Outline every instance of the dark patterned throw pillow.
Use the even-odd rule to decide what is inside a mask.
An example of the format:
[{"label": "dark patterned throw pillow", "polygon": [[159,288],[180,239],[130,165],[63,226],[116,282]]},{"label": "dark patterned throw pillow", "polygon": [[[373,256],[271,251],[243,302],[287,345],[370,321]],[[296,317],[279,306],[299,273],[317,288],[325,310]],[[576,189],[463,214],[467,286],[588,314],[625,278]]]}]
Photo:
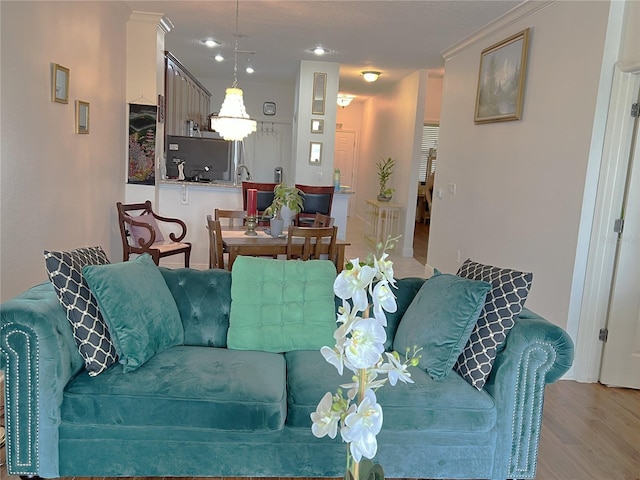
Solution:
[{"label": "dark patterned throw pillow", "polygon": [[515,323],[515,317],[520,314],[531,287],[533,274],[528,272],[523,272],[477,263],[468,258],[460,268],[457,275],[464,278],[489,282],[492,286],[486,297],[485,305],[467,343],[453,368],[468,382],[479,390],[483,388],[490,373],[497,354],[505,342],[508,333]]},{"label": "dark patterned throw pillow", "polygon": [[101,265],[109,263],[106,254],[100,246],[82,248],[65,252],[57,252],[45,251],[44,254],[47,271],[61,304],[67,313],[67,317],[72,326],[73,334],[90,376],[96,376],[117,361],[117,355],[106,325],[99,310],[97,302],[82,274],[82,268],[87,265]]}]

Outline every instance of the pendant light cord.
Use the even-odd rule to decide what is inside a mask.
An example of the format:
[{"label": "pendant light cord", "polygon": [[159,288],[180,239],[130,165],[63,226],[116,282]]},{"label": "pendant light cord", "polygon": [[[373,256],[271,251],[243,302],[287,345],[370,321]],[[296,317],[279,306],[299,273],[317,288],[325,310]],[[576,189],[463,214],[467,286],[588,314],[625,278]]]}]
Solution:
[{"label": "pendant light cord", "polygon": [[236,0],[236,7],[235,30],[235,36],[234,59],[234,80],[232,86],[233,88],[237,88],[237,66],[238,44],[238,39],[239,5],[239,0]]}]

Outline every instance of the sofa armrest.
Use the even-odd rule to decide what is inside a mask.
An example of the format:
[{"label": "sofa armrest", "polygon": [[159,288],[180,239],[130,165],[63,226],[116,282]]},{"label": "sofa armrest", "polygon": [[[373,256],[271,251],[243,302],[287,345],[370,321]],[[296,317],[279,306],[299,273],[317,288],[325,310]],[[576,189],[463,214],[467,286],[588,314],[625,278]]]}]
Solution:
[{"label": "sofa armrest", "polygon": [[516,320],[515,325],[508,335],[505,347],[496,358],[492,372],[485,388],[495,399],[498,410],[498,433],[493,478],[535,478],[539,442],[541,427],[545,384],[557,381],[572,366],[574,350],[572,340],[564,330],[525,308]]},{"label": "sofa armrest", "polygon": [[9,473],[19,475],[38,475],[44,477],[58,477],[58,427],[60,423],[60,409],[64,388],[73,375],[83,368],[83,361],[78,351],[64,310],[58,300],[51,284],[47,282],[33,288],[0,306],[0,352],[5,373],[5,405],[7,464]]}]

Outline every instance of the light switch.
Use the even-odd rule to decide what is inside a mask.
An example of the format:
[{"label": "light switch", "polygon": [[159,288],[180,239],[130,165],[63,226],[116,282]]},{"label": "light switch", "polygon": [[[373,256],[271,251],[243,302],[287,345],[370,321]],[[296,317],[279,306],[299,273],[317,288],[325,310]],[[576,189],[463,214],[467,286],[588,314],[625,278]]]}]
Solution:
[{"label": "light switch", "polygon": [[448,186],[448,190],[449,194],[454,195],[456,194],[456,184],[454,183],[449,183]]},{"label": "light switch", "polygon": [[443,197],[443,190],[441,188],[437,188],[439,189],[436,189],[436,195],[438,199],[442,199]]}]

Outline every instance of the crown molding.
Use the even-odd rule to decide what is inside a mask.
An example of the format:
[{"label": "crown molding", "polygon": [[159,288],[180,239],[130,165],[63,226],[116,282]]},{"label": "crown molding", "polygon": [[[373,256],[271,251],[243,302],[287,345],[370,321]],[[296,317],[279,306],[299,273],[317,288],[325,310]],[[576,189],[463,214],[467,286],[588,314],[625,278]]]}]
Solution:
[{"label": "crown molding", "polygon": [[137,11],[133,11],[129,17],[129,21],[133,22],[151,24],[155,25],[162,29],[165,33],[169,33],[173,28],[174,26],[170,20],[162,14],[158,13],[144,12]]},{"label": "crown molding", "polygon": [[490,35],[504,30],[534,14],[558,2],[560,0],[528,0],[525,2],[515,7],[503,15],[476,32],[464,38],[441,52],[445,62],[456,55],[460,52],[485,39]]}]

